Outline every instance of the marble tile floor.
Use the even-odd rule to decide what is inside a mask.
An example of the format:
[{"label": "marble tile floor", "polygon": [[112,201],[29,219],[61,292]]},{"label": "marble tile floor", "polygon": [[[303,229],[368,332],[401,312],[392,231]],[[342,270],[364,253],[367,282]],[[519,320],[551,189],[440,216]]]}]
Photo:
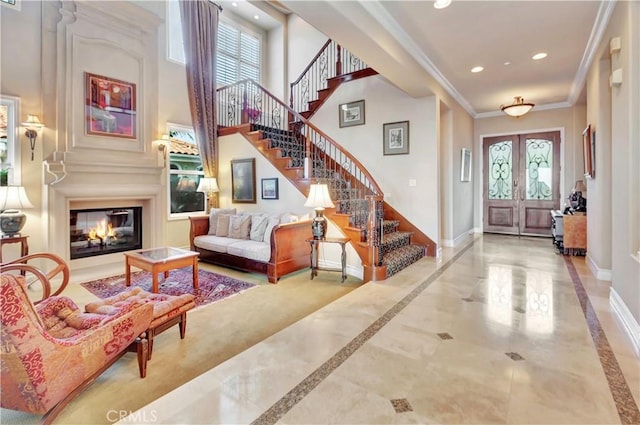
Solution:
[{"label": "marble tile floor", "polygon": [[612,424],[640,422],[640,361],[609,307],[609,283],[595,280],[588,270],[584,257],[568,257],[556,254],[549,239],[486,235],[476,235],[456,249],[445,249],[442,259],[426,258],[384,282],[366,284],[122,419],[119,423],[202,424],[206,423],[303,424],[329,423],[346,424]]}]

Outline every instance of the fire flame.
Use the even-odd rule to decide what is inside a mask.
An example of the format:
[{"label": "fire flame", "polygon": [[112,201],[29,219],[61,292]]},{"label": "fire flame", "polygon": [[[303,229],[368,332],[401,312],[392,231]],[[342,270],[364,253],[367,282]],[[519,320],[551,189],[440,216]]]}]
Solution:
[{"label": "fire flame", "polygon": [[106,219],[103,219],[93,228],[89,230],[89,236],[88,234],[89,239],[93,240],[98,239],[103,240],[108,237],[115,239],[116,235],[115,231],[112,229],[112,225],[110,224],[107,225]]}]

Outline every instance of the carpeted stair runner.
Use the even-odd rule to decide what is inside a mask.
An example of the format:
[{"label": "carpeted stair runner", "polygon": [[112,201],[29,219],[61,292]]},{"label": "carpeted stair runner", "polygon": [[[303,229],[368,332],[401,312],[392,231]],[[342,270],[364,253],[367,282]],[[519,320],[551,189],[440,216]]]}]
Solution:
[{"label": "carpeted stair runner", "polygon": [[418,245],[412,245],[411,240],[412,232],[397,231],[400,222],[396,220],[383,220],[383,240],[380,248],[382,253],[382,263],[387,266],[387,271],[386,276],[387,278],[393,275],[417,261],[425,256],[425,247]]}]

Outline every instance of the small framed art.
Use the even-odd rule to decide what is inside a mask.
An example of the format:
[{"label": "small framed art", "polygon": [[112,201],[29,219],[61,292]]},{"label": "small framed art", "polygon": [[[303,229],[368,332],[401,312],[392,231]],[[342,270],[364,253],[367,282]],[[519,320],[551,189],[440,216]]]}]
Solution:
[{"label": "small framed art", "polygon": [[365,100],[360,100],[358,101],[352,102],[339,105],[339,128],[365,124]]},{"label": "small framed art", "polygon": [[278,178],[262,178],[261,181],[261,185],[262,199],[271,199],[275,200],[279,199],[279,195]]},{"label": "small framed art", "polygon": [[387,123],[383,124],[383,155],[409,154],[409,121],[403,121],[399,122]]}]

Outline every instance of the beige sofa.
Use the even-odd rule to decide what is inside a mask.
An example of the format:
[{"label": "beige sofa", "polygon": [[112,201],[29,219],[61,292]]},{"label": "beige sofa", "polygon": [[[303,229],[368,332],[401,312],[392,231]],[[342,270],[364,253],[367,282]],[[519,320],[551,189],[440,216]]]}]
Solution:
[{"label": "beige sofa", "polygon": [[306,240],[312,237],[311,230],[311,221],[307,216],[303,219],[291,214],[277,214],[254,212],[237,213],[236,209],[212,209],[209,216],[190,217],[190,245],[192,250],[200,253],[200,260],[214,264],[241,270],[266,274],[269,282],[276,283],[280,277],[291,272],[310,267],[310,248]]}]

